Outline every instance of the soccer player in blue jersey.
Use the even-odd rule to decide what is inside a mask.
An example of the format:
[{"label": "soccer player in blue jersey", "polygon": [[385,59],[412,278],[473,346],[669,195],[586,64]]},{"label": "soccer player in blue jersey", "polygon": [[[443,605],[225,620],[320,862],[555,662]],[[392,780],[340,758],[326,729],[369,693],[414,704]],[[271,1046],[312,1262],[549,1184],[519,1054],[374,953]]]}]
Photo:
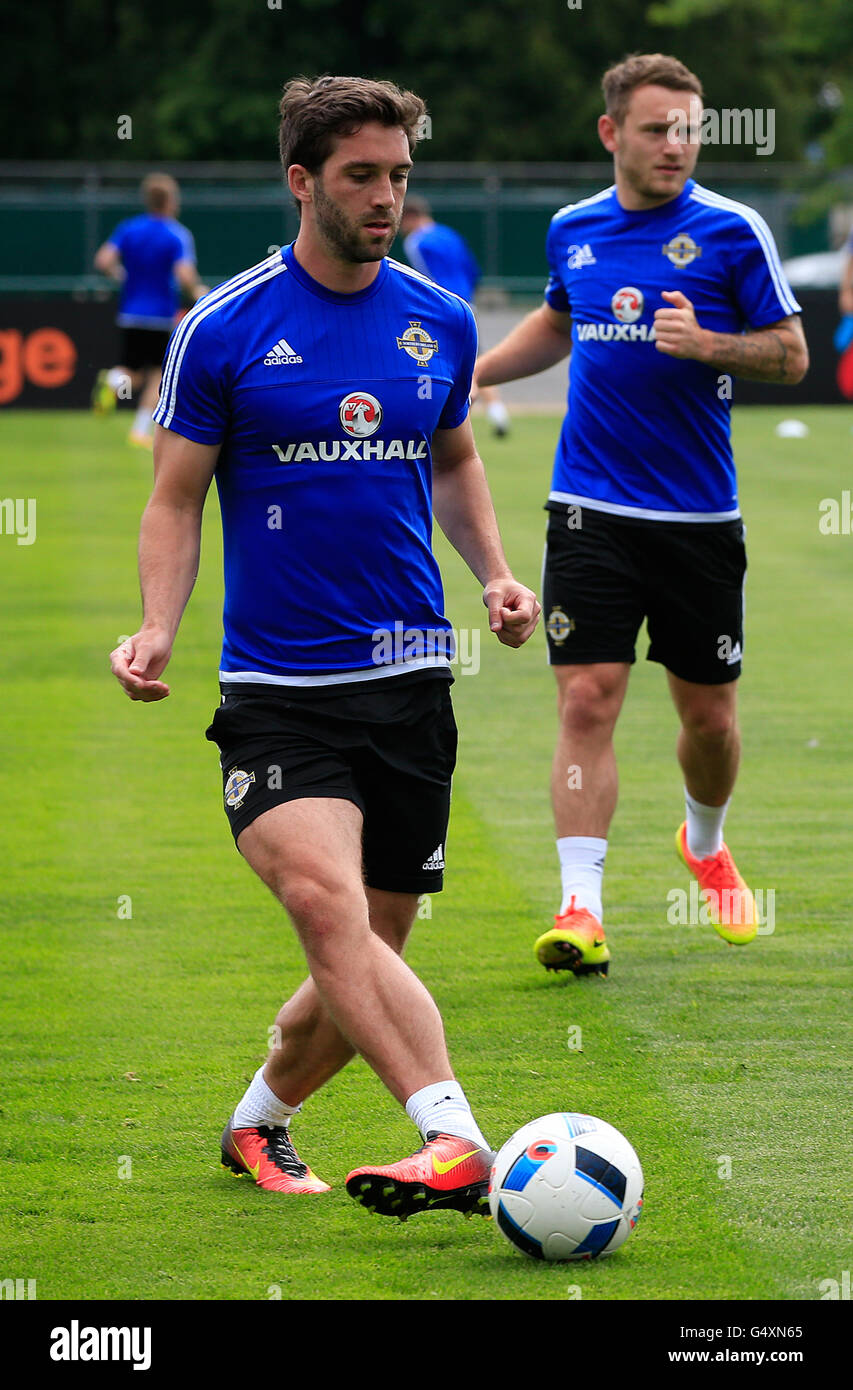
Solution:
[{"label": "soccer player in blue jersey", "polygon": [[115,407],[117,394],[128,379],[138,406],[128,440],[136,446],[151,448],[153,431],[152,414],[158,398],[162,362],[183,294],[194,301],[208,290],[199,280],[193,236],[177,219],[180,203],[178,183],[168,174],[150,173],[142,182],[141,191],[146,211],[119,224],[95,255],[95,268],[121,285],[117,323],[121,331],[121,365],[99,372],[91,401],[98,414]]},{"label": "soccer player in blue jersey", "polygon": [[202,503],[215,475],[224,528],[225,598],[220,704],[207,735],[220,747],[225,809],[240,852],[288,910],[307,958],[309,976],[276,1017],[278,1040],[233,1113],[222,1137],[222,1162],[267,1189],[304,1195],[329,1190],[295,1154],[289,1123],[306,1099],[359,1052],[403,1106],[423,1136],[423,1147],[403,1162],[359,1167],[346,1178],[349,1194],[368,1208],[400,1217],[433,1207],[485,1213],[491,1151],[451,1070],[440,1015],[428,992],[401,958],[421,894],[441,890],[456,732],[449,694],[452,645],[431,538],[432,513],[482,584],[491,629],[501,643],[518,648],[536,627],[539,602],[509,571],[467,413],[477,334],[468,304],[386,256],[397,232],[423,102],[389,83],[327,77],[289,82],[281,102],[280,146],[289,187],[301,210],[295,243],[215,289],[177,327],[165,364],[154,449],[155,487],[142,521],[140,544],[143,625],[111,655],[114,672],[131,699],[153,701],[169,694],[162,676],[197,571]]},{"label": "soccer player in blue jersey", "polygon": [[[440,285],[452,291],[472,303],[481,272],[473,253],[464,238],[454,228],[435,222],[429,203],[420,195],[407,195],[400,226],[405,254],[411,265]],[[484,387],[479,395],[496,435],[503,438],[509,431],[509,412],[494,387]]]},{"label": "soccer player in blue jersey", "polygon": [[754,210],[704,189],[691,177],[697,158],[702,89],[699,79],[673,57],[634,55],[605,73],[605,112],[598,133],[614,159],[615,185],[555,214],[546,240],[550,274],[544,302],[478,363],[474,379],[483,386],[538,373],[571,353],[568,410],[559,439],[550,498],[543,601],[549,652],[557,680],[560,728],[552,772],[552,792],[563,895],[555,926],[536,941],[536,957],[547,967],[606,973],[610,955],[602,925],[602,882],[608,832],[618,797],[613,732],[625,696],[639,627],[647,619],[651,659],[663,664],[681,727],[676,748],[685,786],[686,819],[677,832],[677,850],[700,884],[718,933],[731,944],[747,944],[757,932],[754,900],[722,838],[741,753],[735,701],[743,643],[744,530],[738,505],[729,420],[732,377],[796,384],[809,362],[796,301],[785,279],[771,233]]}]

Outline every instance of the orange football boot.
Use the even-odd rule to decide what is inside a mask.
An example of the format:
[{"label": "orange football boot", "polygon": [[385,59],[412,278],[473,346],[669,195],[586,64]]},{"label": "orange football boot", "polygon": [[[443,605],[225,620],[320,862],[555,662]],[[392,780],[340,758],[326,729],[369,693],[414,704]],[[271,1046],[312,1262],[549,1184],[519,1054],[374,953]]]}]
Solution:
[{"label": "orange football boot", "polygon": [[607,976],[610,954],[601,922],[587,909],[575,907],[575,899],[573,895],[565,911],[555,916],[555,926],[538,938],[534,945],[534,952],[539,962],[549,970],[572,970],[577,976],[593,973]]},{"label": "orange football boot", "polygon": [[688,849],[685,820],[676,833],[676,848],[682,860],[698,881],[708,914],[718,934],[730,944],[747,944],[756,937],[758,926],[756,908],[752,893],[736,868],[732,855],[725,843],[717,854],[701,859],[694,857]]},{"label": "orange football boot", "polygon": [[489,1175],[495,1154],[466,1138],[431,1131],[421,1148],[411,1157],[386,1166],[364,1166],[352,1171],[346,1178],[346,1190],[351,1197],[372,1212],[405,1220],[415,1212],[430,1210],[456,1210],[469,1217],[474,1213],[489,1217],[488,1189]]},{"label": "orange football boot", "polygon": [[323,1182],[299,1159],[286,1126],[261,1126],[234,1130],[230,1120],[223,1132],[221,1143],[222,1166],[239,1176],[249,1175],[258,1186],[266,1190],[298,1195],[320,1194],[332,1190]]}]

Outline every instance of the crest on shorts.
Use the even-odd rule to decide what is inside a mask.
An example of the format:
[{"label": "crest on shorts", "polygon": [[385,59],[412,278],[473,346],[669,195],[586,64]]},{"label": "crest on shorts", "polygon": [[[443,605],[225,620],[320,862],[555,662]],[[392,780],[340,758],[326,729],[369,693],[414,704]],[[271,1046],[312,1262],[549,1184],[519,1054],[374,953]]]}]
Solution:
[{"label": "crest on shorts", "polygon": [[409,321],[410,326],[402,335],[396,339],[398,348],[403,350],[420,365],[426,364],[438,350],[438,344],[421,325],[421,321]]},{"label": "crest on shorts", "polygon": [[224,798],[226,806],[232,809],[236,809],[241,805],[247,794],[251,785],[255,782],[255,774],[234,767],[229,773],[224,787]]},{"label": "crest on shorts", "polygon": [[576,626],[574,619],[569,617],[559,605],[555,605],[549,614],[546,624],[546,632],[555,645],[561,646]]},{"label": "crest on shorts", "polygon": [[701,256],[702,250],[688,234],[681,233],[673,237],[671,241],[662,247],[662,252],[676,268],[685,268],[695,259]]}]

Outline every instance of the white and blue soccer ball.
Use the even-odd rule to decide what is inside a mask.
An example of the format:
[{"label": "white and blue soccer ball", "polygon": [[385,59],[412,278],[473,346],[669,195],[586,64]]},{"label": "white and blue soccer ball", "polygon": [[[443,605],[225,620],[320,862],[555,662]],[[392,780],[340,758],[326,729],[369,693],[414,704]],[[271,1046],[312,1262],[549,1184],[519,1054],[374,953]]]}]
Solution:
[{"label": "white and blue soccer ball", "polygon": [[503,1235],[518,1249],[532,1258],[554,1261],[590,1259],[610,1254],[622,1245],[636,1225],[642,1212],[644,1183],[639,1157],[624,1135],[607,1122],[585,1114],[569,1112],[546,1115],[523,1126],[500,1148],[491,1171],[489,1189],[490,1212]]}]

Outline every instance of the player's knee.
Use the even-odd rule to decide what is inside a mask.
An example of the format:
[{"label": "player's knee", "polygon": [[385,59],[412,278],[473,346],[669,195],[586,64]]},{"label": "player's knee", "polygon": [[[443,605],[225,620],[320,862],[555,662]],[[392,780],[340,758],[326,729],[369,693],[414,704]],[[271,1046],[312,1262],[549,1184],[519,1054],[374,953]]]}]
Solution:
[{"label": "player's knee", "polygon": [[558,688],[558,711],[562,726],[573,735],[581,735],[603,731],[613,726],[619,711],[620,692],[616,683],[602,673],[591,671],[581,672]]},{"label": "player's knee", "polygon": [[338,950],[340,942],[351,937],[352,932],[367,931],[366,908],[363,892],[358,885],[309,873],[292,875],[276,886],[275,891],[297,928],[307,952],[325,953],[327,949]]},{"label": "player's knee", "polygon": [[727,742],[736,731],[737,724],[736,711],[728,702],[711,699],[695,701],[682,710],[682,724],[690,735],[705,742]]}]

